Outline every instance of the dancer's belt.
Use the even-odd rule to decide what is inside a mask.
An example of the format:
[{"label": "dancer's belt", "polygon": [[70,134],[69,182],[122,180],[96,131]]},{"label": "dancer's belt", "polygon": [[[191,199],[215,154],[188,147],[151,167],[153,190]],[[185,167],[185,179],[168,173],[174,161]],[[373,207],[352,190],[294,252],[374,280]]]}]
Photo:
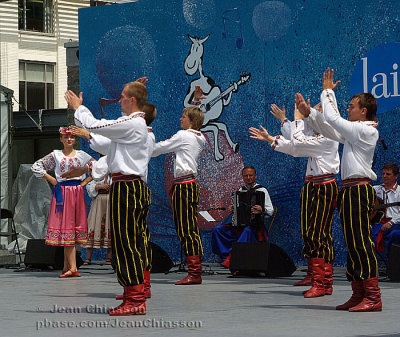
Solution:
[{"label": "dancer's belt", "polygon": [[113,183],[116,182],[128,182],[132,181],[141,180],[141,177],[136,175],[125,175],[119,172],[115,173],[112,173],[112,179]]},{"label": "dancer's belt", "polygon": [[59,212],[63,213],[63,196],[61,186],[76,186],[80,185],[81,181],[77,180],[73,179],[75,180],[68,180],[59,182],[54,186],[53,190],[53,194],[56,200],[55,212],[57,213]]},{"label": "dancer's belt", "polygon": [[173,186],[175,184],[187,184],[191,183],[196,182],[195,178],[196,177],[192,174],[184,176],[174,178],[173,182]]},{"label": "dancer's belt", "polygon": [[196,182],[195,178],[193,174],[191,174],[189,175],[183,176],[174,178],[173,182],[168,193],[169,196],[172,196],[174,186],[178,184],[188,184]]},{"label": "dancer's belt", "polygon": [[335,179],[333,174],[327,174],[323,175],[313,176],[312,179],[314,185],[320,185],[327,184],[333,182],[335,182]]},{"label": "dancer's belt", "polygon": [[360,185],[364,185],[369,184],[370,180],[369,178],[355,178],[353,179],[347,179],[342,181],[343,185],[343,187],[348,187]]},{"label": "dancer's belt", "polygon": [[109,191],[105,189],[99,189],[98,192],[98,194],[109,194]]},{"label": "dancer's belt", "polygon": [[310,176],[306,176],[305,179],[305,183],[313,182],[312,181],[312,176],[308,175]]}]

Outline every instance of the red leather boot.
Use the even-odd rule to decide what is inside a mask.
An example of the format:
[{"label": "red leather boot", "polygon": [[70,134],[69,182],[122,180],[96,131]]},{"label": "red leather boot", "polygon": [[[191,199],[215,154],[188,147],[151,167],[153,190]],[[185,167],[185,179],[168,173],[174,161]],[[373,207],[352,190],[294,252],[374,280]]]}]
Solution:
[{"label": "red leather boot", "polygon": [[378,311],[382,311],[382,307],[381,294],[380,289],[378,283],[378,277],[367,279],[362,281],[364,289],[364,297],[360,303],[348,309],[351,312],[363,312]]},{"label": "red leather boot", "polygon": [[116,296],[116,300],[124,300],[125,293],[121,294],[123,295],[118,295]]},{"label": "red leather boot", "polygon": [[221,263],[222,266],[228,269],[230,268],[230,265],[231,253],[229,253],[225,260]]},{"label": "red leather boot", "polygon": [[151,298],[151,292],[150,287],[151,289],[150,280],[150,271],[145,269],[144,272],[144,278],[145,296],[147,298]]},{"label": "red leather boot", "polygon": [[310,298],[324,296],[325,294],[325,288],[324,284],[325,270],[324,265],[325,267],[325,260],[322,258],[313,258],[311,259],[312,271],[312,286],[304,295],[305,298]]},{"label": "red leather boot", "polygon": [[[144,270],[144,278],[145,296],[147,298],[151,298],[151,292],[150,287],[151,289],[150,280],[150,271],[146,270]],[[116,300],[123,300],[125,294],[121,294],[123,295],[118,295],[116,296]]]},{"label": "red leather boot", "polygon": [[186,277],[179,281],[175,282],[175,285],[182,285],[201,284],[202,282],[202,277],[201,279],[202,272],[202,268],[201,263],[200,256],[187,256],[186,260],[188,267],[188,274]]},{"label": "red leather boot", "polygon": [[324,281],[325,291],[325,295],[332,295],[333,291],[333,269],[332,264],[329,264],[325,263],[325,272]]},{"label": "red leather boot", "polygon": [[342,305],[336,306],[336,310],[348,310],[353,307],[361,303],[364,297],[364,290],[363,281],[352,281],[351,284],[352,289],[353,293],[350,299]]},{"label": "red leather boot", "polygon": [[124,299],[122,304],[115,308],[108,311],[110,316],[117,316],[138,315],[142,315],[146,314],[146,301],[144,293],[144,283],[139,285],[131,286],[124,287]]},{"label": "red leather boot", "polygon": [[308,265],[307,273],[304,279],[293,284],[295,286],[305,286],[312,285],[312,273],[311,262],[311,258],[309,258],[307,259]]}]

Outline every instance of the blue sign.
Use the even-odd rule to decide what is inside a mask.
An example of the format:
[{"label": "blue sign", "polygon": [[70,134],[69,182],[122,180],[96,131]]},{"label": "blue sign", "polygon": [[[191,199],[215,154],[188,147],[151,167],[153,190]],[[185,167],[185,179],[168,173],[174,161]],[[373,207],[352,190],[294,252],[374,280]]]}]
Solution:
[{"label": "blue sign", "polygon": [[373,49],[358,62],[354,70],[350,83],[350,93],[353,95],[362,92],[370,92],[377,99],[378,105],[378,109],[377,113],[383,113],[391,110],[400,104],[400,98],[398,77],[400,60],[400,43],[388,43],[379,46]]}]

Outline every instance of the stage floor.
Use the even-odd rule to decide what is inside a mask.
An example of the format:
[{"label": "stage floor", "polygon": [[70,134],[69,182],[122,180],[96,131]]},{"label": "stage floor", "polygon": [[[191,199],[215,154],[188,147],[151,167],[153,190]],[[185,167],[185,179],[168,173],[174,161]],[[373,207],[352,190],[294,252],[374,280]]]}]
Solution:
[{"label": "stage floor", "polygon": [[203,285],[183,286],[175,286],[172,282],[183,277],[184,273],[152,274],[152,298],[147,301],[147,316],[122,316],[114,319],[106,313],[106,309],[120,304],[113,298],[123,290],[117,283],[115,275],[109,266],[93,265],[80,268],[81,278],[59,279],[57,271],[33,271],[15,272],[11,269],[0,268],[1,300],[1,337],[36,336],[247,336],[311,336],[400,336],[400,283],[380,282],[383,297],[383,311],[372,313],[350,313],[346,311],[335,311],[335,306],[346,301],[351,296],[351,288],[344,275],[344,268],[335,268],[334,295],[311,299],[304,299],[301,292],[306,288],[291,286],[305,274],[298,269],[291,278],[274,279],[260,278],[232,278],[227,271],[216,265],[207,266],[211,273],[203,275]]}]

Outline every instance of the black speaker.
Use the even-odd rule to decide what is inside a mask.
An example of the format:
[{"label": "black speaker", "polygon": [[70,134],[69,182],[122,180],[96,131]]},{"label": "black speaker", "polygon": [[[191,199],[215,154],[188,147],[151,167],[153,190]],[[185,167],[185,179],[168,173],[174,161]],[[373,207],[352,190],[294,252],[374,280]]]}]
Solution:
[{"label": "black speaker", "polygon": [[[150,246],[152,250],[152,266],[151,273],[167,273],[174,265],[174,264],[168,254],[160,247],[156,244],[152,242],[150,242]],[[112,257],[112,266],[115,271],[116,268],[116,259],[114,255]]]},{"label": "black speaker", "polygon": [[400,281],[400,245],[395,244],[391,244],[388,260],[387,274],[390,280],[393,281]]},{"label": "black speaker", "polygon": [[[28,239],[24,263],[28,267],[42,269],[47,269],[51,267],[56,270],[62,270],[64,263],[64,246],[56,246],[46,245],[44,239]],[[77,252],[76,259],[78,269],[83,263],[79,252]]]},{"label": "black speaker", "polygon": [[150,245],[152,250],[152,266],[151,273],[167,273],[174,265],[173,261],[171,259],[167,253],[160,247],[156,244],[150,241]]},{"label": "black speaker", "polygon": [[230,266],[231,273],[237,273],[235,272],[246,274],[256,272],[261,272],[266,274],[266,276],[273,277],[284,277],[291,276],[296,269],[295,265],[291,259],[282,248],[274,244],[263,242],[250,242],[246,243],[234,243],[232,247]]}]

